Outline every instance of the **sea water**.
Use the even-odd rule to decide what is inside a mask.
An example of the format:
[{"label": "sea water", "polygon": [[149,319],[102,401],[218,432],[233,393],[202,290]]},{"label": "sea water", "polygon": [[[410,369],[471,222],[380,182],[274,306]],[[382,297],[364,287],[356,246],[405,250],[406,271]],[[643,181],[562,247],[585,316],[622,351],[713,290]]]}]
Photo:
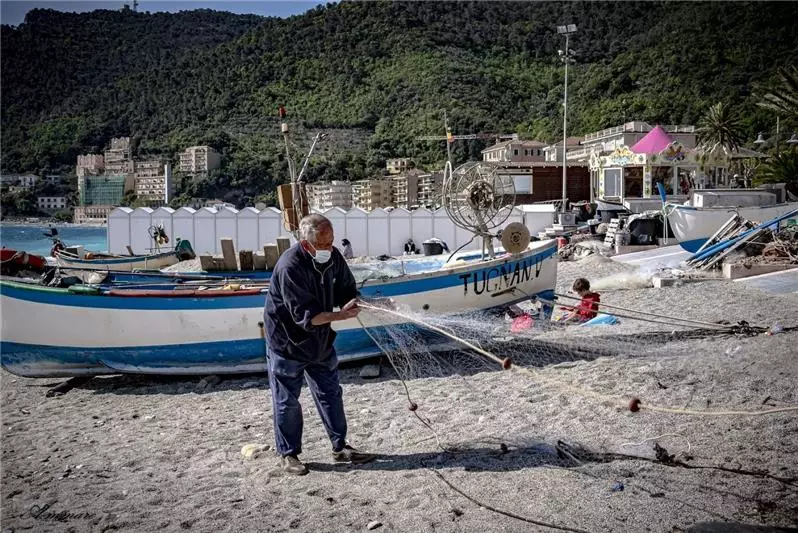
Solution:
[{"label": "sea water", "polygon": [[52,239],[46,236],[45,232],[49,235],[51,227],[56,229],[59,237],[66,246],[83,245],[86,250],[103,252],[107,250],[107,228],[103,226],[50,225],[8,224],[3,223],[0,227],[0,246],[39,255],[49,256],[52,245]]}]

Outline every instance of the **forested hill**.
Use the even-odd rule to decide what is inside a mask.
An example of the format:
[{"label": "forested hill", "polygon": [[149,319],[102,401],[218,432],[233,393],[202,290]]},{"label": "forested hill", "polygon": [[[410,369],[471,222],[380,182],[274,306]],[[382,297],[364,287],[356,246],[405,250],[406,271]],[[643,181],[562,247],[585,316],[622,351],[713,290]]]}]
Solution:
[{"label": "forested hill", "polygon": [[[442,133],[441,114],[446,109],[454,133],[517,132],[525,137],[551,141],[560,134],[564,71],[556,53],[564,41],[554,30],[557,24],[574,23],[580,28],[570,41],[578,60],[569,73],[569,133],[579,134],[635,119],[665,123],[695,123],[711,103],[724,100],[742,114],[749,134],[771,128],[776,119],[755,105],[752,85],[772,79],[777,67],[794,62],[798,48],[798,3],[458,2],[342,2],[287,19],[241,16],[204,10],[172,14],[99,11],[79,15],[36,9],[19,28],[2,27],[2,170],[19,171],[74,164],[76,154],[99,150],[112,136],[137,136],[139,152],[173,154],[179,147],[208,142],[224,152],[225,168],[200,194],[232,188],[251,198],[266,191],[285,176],[278,139],[277,105],[287,105],[292,120],[303,127],[351,130],[355,136],[337,135],[338,139],[364,139],[363,143],[327,145],[309,175],[351,179],[369,174],[391,156],[412,156],[425,165],[441,160],[443,145],[414,141],[415,136]],[[459,159],[477,156],[484,143],[456,143]]]}]

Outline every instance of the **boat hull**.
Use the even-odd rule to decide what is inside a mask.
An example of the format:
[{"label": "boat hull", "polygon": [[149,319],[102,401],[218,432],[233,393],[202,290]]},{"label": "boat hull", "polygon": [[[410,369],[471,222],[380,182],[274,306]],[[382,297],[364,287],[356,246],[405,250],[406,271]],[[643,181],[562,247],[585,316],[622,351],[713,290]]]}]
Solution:
[{"label": "boat hull", "polygon": [[143,256],[121,257],[102,259],[80,259],[68,257],[57,253],[55,258],[58,265],[65,268],[83,269],[90,270],[102,270],[123,271],[130,272],[137,269],[146,270],[156,270],[176,264],[179,260],[177,256],[174,252],[168,252]]},{"label": "boat hull", "polygon": [[682,248],[690,252],[695,252],[736,213],[745,219],[758,222],[764,222],[778,217],[798,208],[798,203],[786,203],[777,205],[757,207],[721,208],[701,208],[679,205],[668,205],[668,220],[674,235]]},{"label": "boat hull", "polygon": [[[123,296],[74,294],[64,289],[54,289],[0,281],[0,296],[2,300],[2,366],[14,374],[30,377],[56,377],[124,373],[183,374],[232,373],[264,371],[266,343],[262,326],[266,288],[255,294],[220,296]],[[400,308],[414,312],[449,315],[505,306],[541,293],[551,299],[556,280],[556,242],[533,243],[523,254],[509,255],[486,262],[468,263],[436,271],[390,279],[366,281],[360,290],[364,297],[392,297]],[[346,361],[379,355],[379,350],[356,319],[334,323],[337,336],[335,346],[340,359]],[[402,324],[402,318],[384,324]]]}]

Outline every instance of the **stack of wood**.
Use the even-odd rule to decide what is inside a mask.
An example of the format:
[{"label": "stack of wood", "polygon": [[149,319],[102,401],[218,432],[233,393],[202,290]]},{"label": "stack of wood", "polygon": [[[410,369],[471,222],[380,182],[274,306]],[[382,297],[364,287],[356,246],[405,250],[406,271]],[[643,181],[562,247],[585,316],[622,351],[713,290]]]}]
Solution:
[{"label": "stack of wood", "polygon": [[249,250],[241,250],[236,254],[235,247],[232,239],[226,238],[220,240],[222,252],[221,256],[199,255],[201,270],[210,272],[231,271],[272,270],[280,257],[290,246],[290,240],[286,237],[277,238],[277,243],[264,244],[262,253]]}]

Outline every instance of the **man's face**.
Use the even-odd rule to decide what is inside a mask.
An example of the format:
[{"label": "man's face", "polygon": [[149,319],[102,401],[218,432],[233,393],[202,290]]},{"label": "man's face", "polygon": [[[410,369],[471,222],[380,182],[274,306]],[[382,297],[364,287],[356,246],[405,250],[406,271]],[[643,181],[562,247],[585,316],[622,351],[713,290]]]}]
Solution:
[{"label": "man's face", "polygon": [[333,250],[334,236],[333,228],[328,225],[324,225],[319,227],[316,233],[316,243],[314,244],[307,241],[302,241],[303,248],[315,257],[315,250]]}]

